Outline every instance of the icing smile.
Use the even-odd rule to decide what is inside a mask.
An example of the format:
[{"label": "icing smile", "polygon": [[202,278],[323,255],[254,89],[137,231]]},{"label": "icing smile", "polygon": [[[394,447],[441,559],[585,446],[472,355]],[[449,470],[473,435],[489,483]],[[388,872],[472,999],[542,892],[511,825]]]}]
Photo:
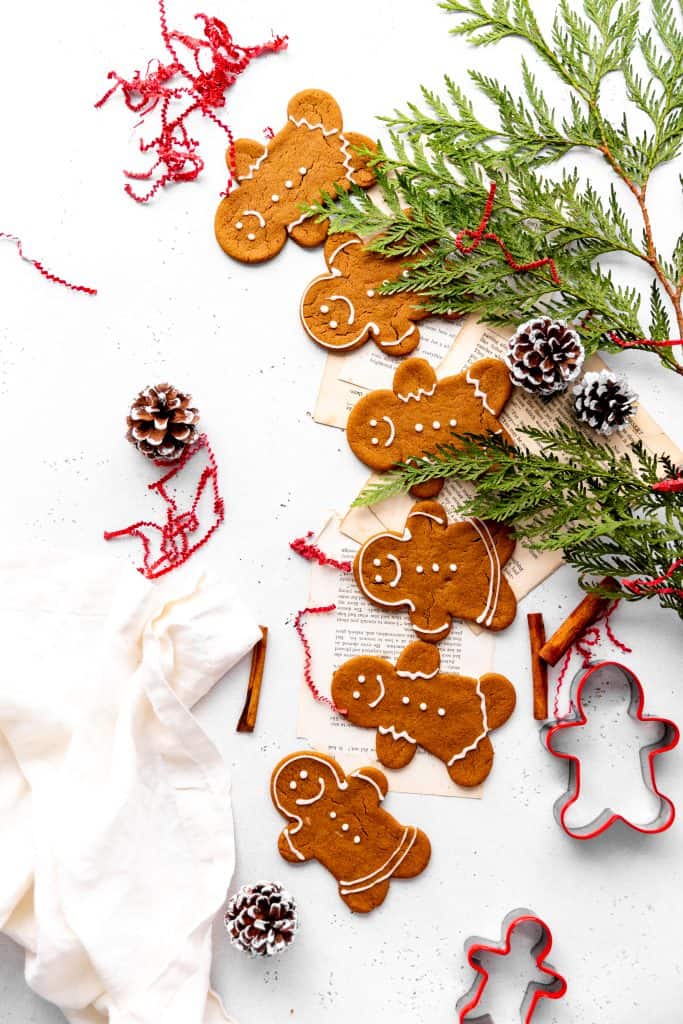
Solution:
[{"label": "icing smile", "polygon": [[314,803],[321,799],[325,791],[325,784],[323,778],[319,776],[319,790],[315,796],[308,798],[299,798],[295,801],[297,806],[306,806]]},{"label": "icing smile", "polygon": [[[385,448],[391,447],[394,442],[396,434],[396,428],[394,422],[389,416],[386,415],[382,417],[382,421],[388,425],[389,431],[387,439],[384,443]],[[380,439],[378,436],[372,436],[371,441],[372,445],[375,446],[379,445]],[[372,419],[368,422],[371,428],[376,428],[378,424],[377,419]]]}]

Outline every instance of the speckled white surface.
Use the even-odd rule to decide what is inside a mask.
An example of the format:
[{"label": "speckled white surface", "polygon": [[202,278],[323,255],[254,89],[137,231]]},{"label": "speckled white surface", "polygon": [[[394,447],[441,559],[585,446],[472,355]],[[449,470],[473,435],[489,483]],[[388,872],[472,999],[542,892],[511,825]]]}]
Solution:
[{"label": "speckled white surface", "polygon": [[[123,195],[120,168],[138,158],[127,145],[132,120],[117,101],[98,113],[92,109],[110,68],[133,69],[159,50],[155,3],[132,0],[97,6],[76,0],[57,5],[25,0],[0,14],[0,72],[4,149],[0,178],[0,229],[20,232],[30,250],[61,274],[96,285],[101,293],[92,300],[46,284],[4,244],[0,248],[0,390],[5,428],[2,517],[5,539],[75,546],[102,555],[101,530],[128,522],[137,511],[148,468],[120,438],[122,416],[132,394],[149,380],[167,377],[193,391],[218,454],[228,509],[227,522],[206,551],[207,560],[241,585],[260,619],[272,628],[259,726],[253,737],[233,733],[247,679],[244,665],[203,704],[199,715],[233,769],[238,858],[234,885],[261,877],[282,879],[300,900],[303,927],[295,948],[278,963],[251,962],[229,947],[217,926],[215,983],[240,1024],[339,1024],[353,1018],[378,1024],[451,1024],[456,999],[470,984],[462,943],[472,933],[496,938],[506,911],[525,904],[547,919],[556,937],[551,959],[570,981],[566,999],[537,1012],[544,1024],[675,1018],[683,997],[679,931],[683,908],[683,825],[654,840],[616,832],[588,845],[568,842],[555,824],[551,806],[565,785],[563,769],[543,752],[530,712],[526,629],[523,614],[497,645],[495,666],[518,682],[519,710],[496,738],[496,765],[482,801],[391,796],[387,807],[430,833],[434,851],[429,871],[416,882],[395,884],[386,905],[368,918],[350,917],[321,867],[284,865],[276,853],[280,824],[266,793],[275,760],[297,746],[295,723],[301,656],[291,625],[292,612],[306,601],[308,569],[288,552],[287,540],[319,525],[326,508],[345,506],[365,476],[336,430],[319,427],[310,418],[324,359],[300,328],[296,309],[301,289],[320,269],[321,255],[289,244],[279,258],[260,268],[243,267],[226,258],[213,240],[212,220],[222,175],[223,138],[214,127],[198,126],[208,167],[201,183],[170,190],[148,208],[138,208]],[[470,64],[500,73],[513,85],[519,80],[520,48],[513,42],[483,54],[448,36],[448,17],[430,0],[390,5],[351,0],[336,9],[308,0],[289,5],[254,0],[248,5],[210,5],[210,12],[225,16],[240,41],[260,40],[271,28],[291,33],[290,52],[254,64],[231,92],[229,120],[238,134],[259,136],[267,124],[279,128],[288,96],[305,86],[327,87],[341,102],[348,127],[373,135],[378,129],[372,117],[416,97],[419,82],[438,88],[442,71],[461,79]],[[683,722],[681,622],[642,605],[621,611],[616,624],[635,649],[628,663],[643,677],[650,711]],[[18,949],[0,940],[0,1024],[54,1024],[63,1018],[27,991]],[[682,385],[645,355],[617,360],[679,445]],[[522,613],[540,608],[556,624],[578,599],[573,573],[563,569],[521,607]],[[665,242],[675,238],[675,173],[653,195],[656,220]],[[660,782],[683,806],[682,748],[661,762]],[[197,0],[172,2],[170,22],[189,29]],[[105,552],[114,561],[134,556],[122,543]]]}]

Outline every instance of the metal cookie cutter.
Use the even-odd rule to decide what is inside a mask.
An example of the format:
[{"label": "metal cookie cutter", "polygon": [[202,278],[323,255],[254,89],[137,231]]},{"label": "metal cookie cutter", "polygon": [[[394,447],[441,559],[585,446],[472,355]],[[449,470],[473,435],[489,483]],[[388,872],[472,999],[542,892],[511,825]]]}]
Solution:
[{"label": "metal cookie cutter", "polygon": [[520,1009],[520,1021],[524,1024],[530,1024],[538,1002],[543,998],[558,999],[565,995],[567,987],[567,981],[544,959],[552,945],[552,934],[547,924],[530,911],[522,908],[510,912],[504,920],[499,944],[477,937],[469,938],[465,945],[468,961],[478,975],[469,991],[459,999],[456,1008],[459,1024],[496,1024],[490,1014],[471,1015],[479,1004],[490,979],[490,973],[480,962],[482,953],[503,956],[510,955],[513,934],[520,929],[531,933],[533,943],[530,953],[535,971],[547,976],[547,981],[529,981]]},{"label": "metal cookie cutter", "polygon": [[[655,769],[655,757],[676,747],[680,737],[679,728],[671,720],[645,715],[643,711],[645,699],[642,684],[632,671],[619,663],[609,661],[596,663],[580,671],[573,679],[570,692],[571,710],[569,717],[541,729],[541,739],[553,756],[569,761],[569,785],[567,791],[554,803],[555,818],[569,837],[583,840],[592,839],[609,829],[616,821],[620,821],[630,828],[644,834],[656,834],[667,830],[675,820],[675,807],[671,800],[660,792],[656,784]],[[553,749],[554,736],[563,730],[581,728],[586,724],[587,718],[582,705],[582,694],[586,685],[599,670],[604,674],[600,681],[607,685],[612,681],[625,681],[631,689],[631,699],[626,713],[635,721],[660,724],[663,729],[658,740],[640,749],[640,762],[644,784],[659,800],[659,809],[652,821],[645,823],[635,822],[607,807],[588,825],[573,828],[566,823],[567,812],[579,798],[581,790],[581,764],[578,757]]]}]

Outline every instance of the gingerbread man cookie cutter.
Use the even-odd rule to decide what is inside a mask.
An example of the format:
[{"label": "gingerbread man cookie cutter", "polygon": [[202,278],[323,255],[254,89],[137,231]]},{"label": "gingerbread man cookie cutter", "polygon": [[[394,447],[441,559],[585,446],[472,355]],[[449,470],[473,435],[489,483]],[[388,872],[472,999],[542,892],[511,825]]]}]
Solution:
[{"label": "gingerbread man cookie cutter", "polygon": [[392,878],[413,878],[425,870],[432,851],[428,837],[414,825],[404,826],[380,806],[388,791],[387,779],[383,772],[371,765],[346,774],[334,758],[316,751],[297,751],[282,759],[276,767],[271,778],[271,796],[275,807],[289,822],[279,837],[278,848],[282,858],[294,864],[317,859],[337,880],[340,897],[353,912],[368,913],[386,899]]},{"label": "gingerbread man cookie cutter", "polygon": [[472,1013],[481,1002],[491,976],[490,972],[481,962],[484,955],[504,957],[510,955],[514,935],[523,929],[531,932],[533,944],[531,951],[534,969],[547,977],[547,981],[529,981],[520,1009],[520,1024],[530,1024],[538,1003],[545,998],[556,1000],[563,997],[567,989],[567,981],[545,959],[552,946],[552,934],[547,924],[529,910],[521,908],[510,912],[504,920],[501,935],[501,941],[496,943],[477,937],[470,937],[465,945],[468,962],[478,974],[470,990],[461,997],[456,1006],[459,1024],[497,1024],[489,1013],[472,1017]]},{"label": "gingerbread man cookie cutter", "polygon": [[467,620],[494,631],[503,629],[510,625],[516,615],[516,598],[502,570],[515,548],[515,539],[505,525],[473,518],[449,523],[445,509],[436,501],[423,501],[414,505],[407,517],[403,533],[388,531],[370,537],[357,552],[354,563],[354,575],[359,588],[369,601],[388,610],[407,609],[414,630],[419,638],[434,643],[444,639],[450,630],[453,617]]},{"label": "gingerbread man cookie cutter", "polygon": [[330,235],[325,244],[325,256],[328,272],[315,278],[304,291],[300,305],[300,315],[303,326],[310,338],[328,351],[343,353],[352,351],[371,339],[385,354],[397,357],[407,355],[417,347],[421,336],[415,323],[431,315],[420,303],[420,296],[413,292],[383,293],[380,286],[409,274],[404,260],[388,259],[368,249],[360,237],[350,233]]},{"label": "gingerbread man cookie cutter", "polygon": [[[675,807],[672,801],[659,790],[656,781],[655,757],[672,750],[679,743],[680,733],[678,726],[671,720],[644,714],[645,698],[643,686],[635,673],[620,663],[608,661],[591,664],[588,668],[580,670],[573,678],[570,689],[570,713],[568,717],[554,724],[544,726],[541,731],[542,741],[553,756],[567,761],[569,766],[568,789],[559,797],[554,806],[556,820],[566,834],[573,839],[590,840],[605,832],[617,822],[641,834],[658,834],[670,828],[675,819]],[[644,784],[657,800],[658,811],[649,822],[636,822],[608,807],[604,808],[593,820],[582,826],[570,826],[567,821],[568,814],[581,795],[582,769],[579,757],[554,749],[553,744],[555,738],[567,730],[581,729],[588,721],[582,702],[583,693],[599,671],[603,685],[625,682],[630,690],[630,701],[626,712],[635,722],[657,724],[662,727],[660,738],[642,747],[639,752],[640,767]]]},{"label": "gingerbread man cookie cutter", "polygon": [[[458,374],[439,379],[431,365],[423,358],[409,358],[396,369],[391,389],[378,389],[362,397],[351,411],[347,425],[347,440],[356,457],[375,472],[383,472],[413,459],[426,457],[443,445],[458,445],[460,437],[493,434],[501,435],[509,444],[512,440],[500,423],[499,416],[512,393],[512,385],[507,367],[500,359],[488,358],[479,360]],[[435,497],[444,483],[437,479],[416,486],[411,493],[418,497]]]},{"label": "gingerbread man cookie cutter", "polygon": [[376,148],[372,140],[357,133],[342,131],[343,123],[341,110],[332,96],[322,90],[310,89],[296,94],[288,103],[286,125],[265,145],[253,139],[237,139],[232,150],[237,171],[237,185],[219,204],[215,219],[216,239],[227,254],[242,262],[257,263],[271,259],[282,249],[289,236],[302,246],[320,245],[327,236],[330,222],[314,218],[304,208],[321,201],[325,194],[334,194],[336,187],[348,190],[353,184],[367,189],[375,182],[374,173],[356,151],[356,147]]},{"label": "gingerbread man cookie cutter", "polygon": [[373,656],[358,656],[342,664],[333,675],[332,697],[336,705],[347,709],[346,718],[352,724],[376,729],[376,747],[378,760],[389,769],[398,769],[408,765],[420,747],[442,760],[452,781],[461,786],[475,786],[484,781],[493,767],[494,750],[488,734],[506,722],[514,710],[516,699],[514,687],[505,677],[491,673],[478,678],[441,672],[440,652],[435,645],[417,641],[405,647],[394,665],[385,659]]}]

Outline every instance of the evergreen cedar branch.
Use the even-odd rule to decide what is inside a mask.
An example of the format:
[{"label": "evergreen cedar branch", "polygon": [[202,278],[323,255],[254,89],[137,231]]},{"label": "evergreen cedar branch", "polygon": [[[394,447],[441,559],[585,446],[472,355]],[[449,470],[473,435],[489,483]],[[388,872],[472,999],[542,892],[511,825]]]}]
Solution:
[{"label": "evergreen cedar branch", "polygon": [[[568,114],[560,117],[546,102],[542,88],[526,62],[522,60],[523,96],[515,97],[506,85],[473,69],[468,77],[498,110],[498,127],[482,123],[465,93],[452,79],[445,78],[447,100],[423,88],[423,108],[410,104],[407,112],[384,119],[391,130],[393,155],[381,148],[373,159],[385,207],[358,189],[329,198],[312,209],[321,217],[330,215],[332,232],[351,231],[371,237],[370,248],[389,257],[418,257],[409,277],[384,286],[386,291],[418,290],[427,308],[436,313],[477,312],[487,321],[504,325],[545,313],[579,324],[588,355],[598,349],[620,351],[609,332],[623,339],[683,339],[683,233],[669,258],[661,255],[654,240],[647,199],[653,171],[679,155],[683,139],[683,0],[651,0],[653,29],[639,30],[639,0],[583,0],[583,17],[575,0],[560,0],[549,40],[540,30],[528,0],[443,0],[440,7],[466,18],[451,31],[477,45],[489,45],[511,36],[523,38],[568,91]],[[478,226],[492,180],[498,188],[491,226],[519,262],[529,263],[551,255],[562,283],[558,293],[546,267],[514,275],[496,244],[487,241],[466,256],[453,249],[456,232]],[[573,169],[550,182],[540,169],[579,148],[594,151],[606,162],[615,180],[605,201]],[[640,298],[635,289],[617,285],[603,258],[621,253],[644,262],[653,271],[648,329],[639,322]],[[602,109],[601,92],[607,77],[621,75],[630,104],[646,115],[650,128],[632,136],[626,112],[619,123],[611,123]],[[642,223],[642,235],[636,238],[618,196],[630,192]],[[656,353],[666,367],[683,375],[674,347],[634,346]]]},{"label": "evergreen cedar branch", "polygon": [[[656,595],[663,607],[674,609],[683,619],[683,564],[674,565],[683,555],[683,505],[678,488],[652,490],[662,478],[678,482],[680,470],[666,456],[648,453],[640,443],[632,444],[630,454],[617,455],[611,448],[592,439],[579,430],[563,424],[553,432],[527,428],[524,433],[542,449],[538,453],[508,445],[498,436],[466,438],[462,449],[449,444],[440,446],[436,453],[400,466],[361,493],[354,505],[370,505],[433,478],[454,477],[476,484],[477,493],[458,513],[514,524],[516,534],[534,550],[564,550],[564,559],[578,570],[584,589],[595,589],[586,577],[591,575],[656,580],[676,566],[660,588],[622,589],[605,595],[631,600]],[[665,587],[673,593],[660,593]]]}]

